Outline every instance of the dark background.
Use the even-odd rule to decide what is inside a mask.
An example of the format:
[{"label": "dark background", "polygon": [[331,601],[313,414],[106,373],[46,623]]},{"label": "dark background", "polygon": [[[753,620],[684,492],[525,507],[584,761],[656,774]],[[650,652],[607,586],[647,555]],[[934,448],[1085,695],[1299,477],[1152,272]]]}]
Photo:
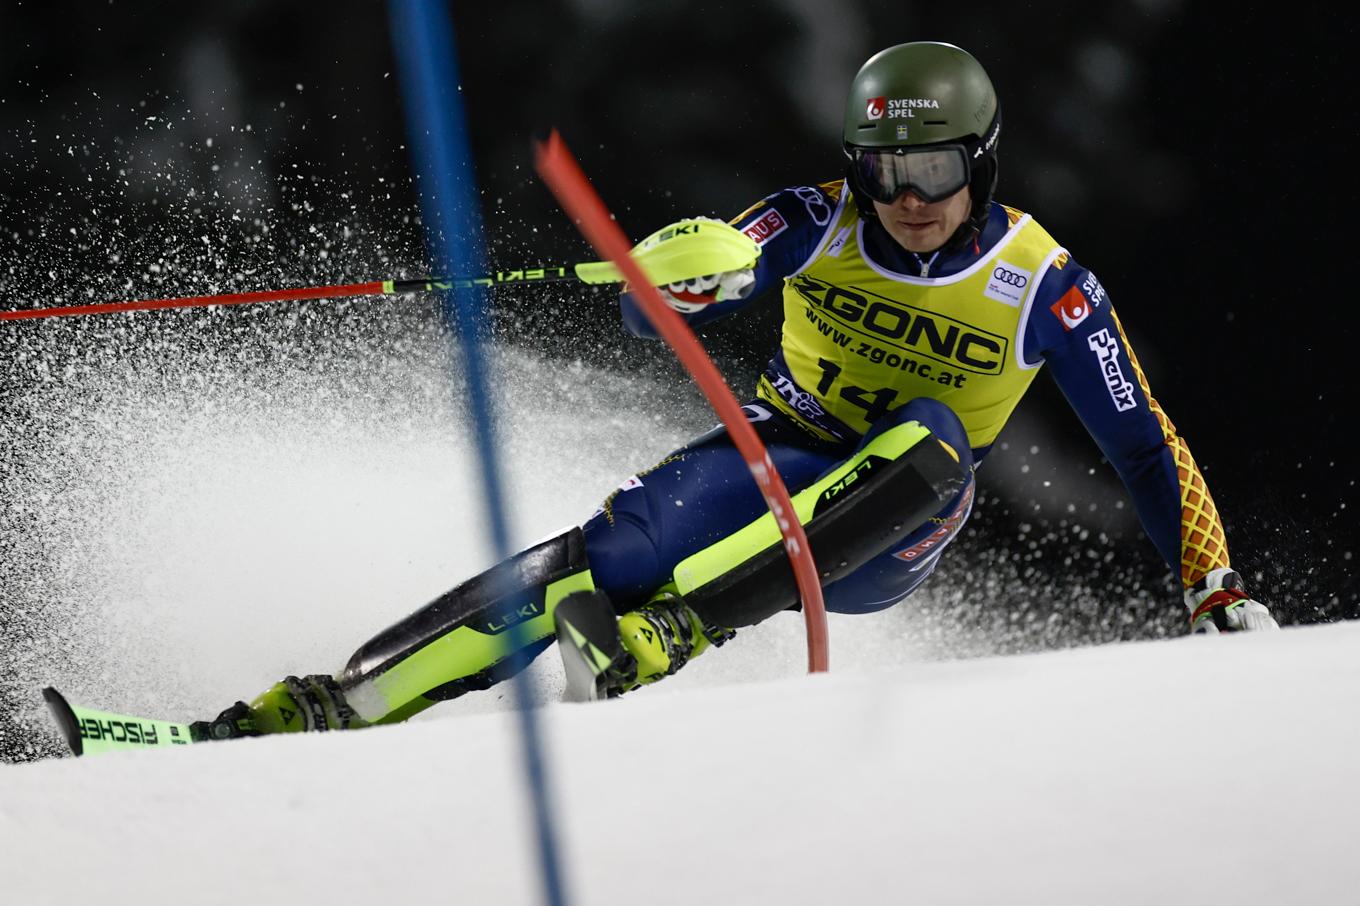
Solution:
[{"label": "dark background", "polygon": [[[1108,288],[1157,395],[1202,464],[1227,525],[1235,563],[1286,623],[1360,617],[1360,590],[1353,576],[1357,467],[1349,440],[1355,392],[1351,148],[1355,134],[1347,59],[1356,34],[1347,22],[1168,0],[1078,6],[1046,1],[1000,5],[762,0],[744,2],[454,2],[462,79],[492,261],[507,266],[591,257],[531,170],[531,137],[556,126],[634,240],[673,219],[700,214],[729,217],[776,189],[840,176],[839,132],[846,87],[862,60],[886,45],[927,38],[966,47],[988,68],[1005,109],[999,199],[1034,214]],[[422,275],[425,268],[385,4],[223,3],[10,3],[0,9],[0,286],[4,308]],[[1110,488],[1087,479],[1101,458],[1056,391],[1041,377],[987,465],[969,549],[979,572],[1001,576],[1001,585],[965,587],[954,602],[981,623],[1008,620],[1006,604],[1046,574],[1080,572],[1088,597],[1124,597],[1124,586],[1147,589],[1147,619],[1130,626],[1082,611],[1029,635],[1018,647],[1174,632],[1180,621],[1174,583],[1127,513],[1086,501]],[[611,292],[588,289],[549,302],[529,291],[497,298],[496,327],[503,338],[553,355],[667,371],[665,354],[621,338]],[[742,393],[777,340],[777,305],[755,306],[704,337]],[[0,342],[0,375],[11,390],[31,378],[12,325]],[[232,314],[258,332],[283,314]]]}]

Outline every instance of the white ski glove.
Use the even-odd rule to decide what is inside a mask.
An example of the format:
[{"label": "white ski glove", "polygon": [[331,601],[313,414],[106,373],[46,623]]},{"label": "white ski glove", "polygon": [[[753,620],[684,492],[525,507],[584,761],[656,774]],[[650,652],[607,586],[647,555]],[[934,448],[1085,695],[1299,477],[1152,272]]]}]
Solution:
[{"label": "white ski glove", "polygon": [[1275,630],[1280,628],[1266,606],[1252,599],[1245,591],[1240,575],[1229,567],[1212,570],[1193,587],[1185,591],[1185,602],[1190,614],[1190,625],[1192,633],[1211,634],[1249,630]]},{"label": "white ski glove", "polygon": [[690,314],[701,310],[708,305],[746,297],[754,287],[755,279],[753,269],[747,268],[714,275],[709,275],[682,282],[672,283],[659,289],[662,297],[668,306],[683,314]]}]

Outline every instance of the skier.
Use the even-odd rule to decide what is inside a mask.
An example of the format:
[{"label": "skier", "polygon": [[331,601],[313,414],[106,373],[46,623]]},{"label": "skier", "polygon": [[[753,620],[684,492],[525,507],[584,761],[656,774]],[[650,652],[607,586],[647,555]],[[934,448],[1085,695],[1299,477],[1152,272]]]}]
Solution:
[{"label": "skier", "polygon": [[[917,42],[890,47],[869,58],[851,82],[843,135],[848,170],[843,180],[776,191],[731,221],[761,247],[755,267],[663,287],[664,299],[695,327],[726,316],[780,285],[784,312],[782,340],[745,411],[791,491],[813,514],[805,523],[832,612],[865,614],[901,602],[925,580],[970,515],[976,469],[1043,364],[1121,477],[1150,540],[1183,584],[1191,631],[1209,633],[1278,628],[1267,608],[1250,597],[1229,560],[1223,526],[1195,459],[1153,396],[1102,284],[1029,215],[994,201],[1001,112],[990,78],[972,55],[949,43]],[[402,720],[431,705],[500,682],[558,638],[574,695],[613,696],[671,674],[741,629],[797,604],[796,592],[771,517],[724,428],[701,437],[621,485],[589,520],[468,580],[363,645],[339,674],[286,678],[249,704],[241,702],[196,729],[215,738],[271,732],[355,727]],[[624,324],[637,336],[654,334],[627,294],[620,299]],[[515,659],[506,644],[516,623],[530,646]]]}]

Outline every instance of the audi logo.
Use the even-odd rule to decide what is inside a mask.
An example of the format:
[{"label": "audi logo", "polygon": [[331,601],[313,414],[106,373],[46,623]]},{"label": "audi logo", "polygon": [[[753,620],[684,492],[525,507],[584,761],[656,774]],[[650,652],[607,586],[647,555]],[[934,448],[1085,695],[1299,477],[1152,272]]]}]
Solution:
[{"label": "audi logo", "polygon": [[1008,270],[999,266],[994,269],[993,277],[1000,282],[1020,288],[1025,286],[1028,282],[1028,278],[1020,274]]}]

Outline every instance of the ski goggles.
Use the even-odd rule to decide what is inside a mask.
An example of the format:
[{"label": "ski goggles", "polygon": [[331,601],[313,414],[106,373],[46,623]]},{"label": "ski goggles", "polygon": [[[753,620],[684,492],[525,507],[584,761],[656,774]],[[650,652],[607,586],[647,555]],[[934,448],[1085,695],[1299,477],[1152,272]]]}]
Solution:
[{"label": "ski goggles", "polygon": [[914,148],[874,149],[854,147],[850,148],[853,169],[859,188],[876,201],[888,204],[908,189],[929,204],[949,197],[968,185],[971,177],[966,150],[963,145],[952,144]]}]

